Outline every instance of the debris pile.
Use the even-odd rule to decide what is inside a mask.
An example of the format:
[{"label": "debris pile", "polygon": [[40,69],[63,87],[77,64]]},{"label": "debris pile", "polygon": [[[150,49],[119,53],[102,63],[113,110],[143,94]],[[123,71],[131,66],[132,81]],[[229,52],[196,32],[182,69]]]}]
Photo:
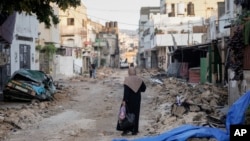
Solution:
[{"label": "debris pile", "polygon": [[74,91],[72,87],[63,85],[58,83],[57,85],[56,83],[57,89],[57,93],[54,95],[55,99],[54,101],[46,101],[40,102],[37,100],[33,100],[29,103],[15,103],[14,105],[10,103],[3,103],[5,104],[0,107],[0,127],[1,131],[0,132],[0,140],[4,140],[6,137],[8,132],[14,132],[20,129],[26,129],[44,118],[52,115],[58,110],[56,107],[62,103],[66,100],[69,99],[71,94],[74,94]]},{"label": "debris pile", "polygon": [[154,88],[158,90],[158,94],[153,99],[150,104],[153,107],[152,110],[159,114],[154,115],[153,120],[150,125],[147,129],[149,135],[161,133],[172,129],[184,124],[189,124],[201,126],[205,126],[221,128],[225,128],[225,116],[226,114],[223,109],[227,103],[227,92],[226,88],[219,87],[209,84],[203,84],[205,85],[197,84],[191,84],[184,81],[179,80],[176,78],[159,78],[160,79],[155,78],[150,80],[150,82]]},{"label": "debris pile", "polygon": [[115,70],[111,68],[107,67],[103,67],[97,70],[97,78],[102,80],[103,79],[107,78],[109,76],[114,73],[115,73]]}]

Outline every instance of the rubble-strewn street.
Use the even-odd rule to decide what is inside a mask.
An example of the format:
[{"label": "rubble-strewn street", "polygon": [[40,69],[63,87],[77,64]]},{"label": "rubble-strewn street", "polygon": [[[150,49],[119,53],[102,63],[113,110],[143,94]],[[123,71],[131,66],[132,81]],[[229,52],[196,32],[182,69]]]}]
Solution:
[{"label": "rubble-strewn street", "polygon": [[[90,79],[87,75],[83,77],[81,76],[65,80],[56,81],[58,91],[55,95],[55,101],[47,102],[41,102],[33,101],[30,103],[10,102],[12,103],[1,103],[0,117],[1,121],[1,139],[11,141],[33,141],[34,139],[38,141],[69,141],[73,140],[86,141],[110,141],[115,138],[122,138],[119,132],[115,130],[117,121],[117,116],[119,107],[123,94],[123,88],[122,84],[124,78],[127,74],[127,69],[119,69],[112,70],[108,68],[103,68],[97,71],[97,79]],[[227,96],[226,89],[207,84],[205,85],[189,84],[182,80],[178,80],[175,78],[167,78],[163,75],[159,75],[158,70],[138,70],[145,81],[147,86],[146,92],[142,94],[142,101],[140,121],[140,133],[136,136],[126,136],[126,138],[135,138],[152,135],[156,135],[184,124],[190,124],[224,128],[224,123],[223,121],[226,110],[224,107],[227,101]]]}]

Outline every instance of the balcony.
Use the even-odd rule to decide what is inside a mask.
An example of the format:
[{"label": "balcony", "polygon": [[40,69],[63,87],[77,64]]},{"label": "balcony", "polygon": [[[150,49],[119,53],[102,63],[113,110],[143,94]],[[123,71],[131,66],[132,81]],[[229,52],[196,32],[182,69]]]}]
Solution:
[{"label": "balcony", "polygon": [[83,37],[87,37],[87,30],[83,28],[76,28],[73,26],[63,26],[62,28],[61,26],[61,31],[60,31],[62,36],[66,36],[81,35]]},{"label": "balcony", "polygon": [[187,34],[173,34],[173,36],[170,34],[157,34],[154,38],[155,41],[153,46],[155,47],[160,46],[174,46],[174,41],[176,42],[177,46],[187,46],[193,44],[194,42],[198,43],[202,43],[202,36],[205,34],[201,33],[191,33]]}]

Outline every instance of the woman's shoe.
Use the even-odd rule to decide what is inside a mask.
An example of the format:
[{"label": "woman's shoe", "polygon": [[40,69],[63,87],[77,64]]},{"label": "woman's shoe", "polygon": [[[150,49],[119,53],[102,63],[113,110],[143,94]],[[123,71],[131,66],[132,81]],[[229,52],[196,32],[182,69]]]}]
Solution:
[{"label": "woman's shoe", "polygon": [[137,135],[139,133],[137,132],[132,132],[132,135]]},{"label": "woman's shoe", "polygon": [[129,131],[123,131],[121,135],[123,136],[127,135]]}]

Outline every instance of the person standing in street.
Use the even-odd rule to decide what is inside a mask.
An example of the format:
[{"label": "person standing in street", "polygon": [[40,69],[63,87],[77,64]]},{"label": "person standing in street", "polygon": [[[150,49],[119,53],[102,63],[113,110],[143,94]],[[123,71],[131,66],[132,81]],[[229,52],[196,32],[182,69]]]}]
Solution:
[{"label": "person standing in street", "polygon": [[134,67],[134,63],[131,63],[129,67]]},{"label": "person standing in street", "polygon": [[91,63],[92,71],[92,75],[95,80],[96,76],[96,67],[94,63],[92,65]]},{"label": "person standing in street", "polygon": [[129,133],[130,132],[132,132],[132,135],[137,135],[137,134],[139,131],[139,118],[140,112],[141,96],[141,92],[145,92],[146,90],[146,86],[144,82],[141,78],[136,75],[136,70],[134,67],[130,67],[128,70],[128,74],[129,76],[125,78],[124,83],[124,89],[123,102],[125,102],[129,112],[134,114],[135,116],[135,120],[134,124],[131,128],[123,130],[120,130],[119,124],[117,124],[117,130],[123,131],[121,135],[125,135]]},{"label": "person standing in street", "polygon": [[92,66],[89,62],[89,73],[91,79],[92,77]]}]

